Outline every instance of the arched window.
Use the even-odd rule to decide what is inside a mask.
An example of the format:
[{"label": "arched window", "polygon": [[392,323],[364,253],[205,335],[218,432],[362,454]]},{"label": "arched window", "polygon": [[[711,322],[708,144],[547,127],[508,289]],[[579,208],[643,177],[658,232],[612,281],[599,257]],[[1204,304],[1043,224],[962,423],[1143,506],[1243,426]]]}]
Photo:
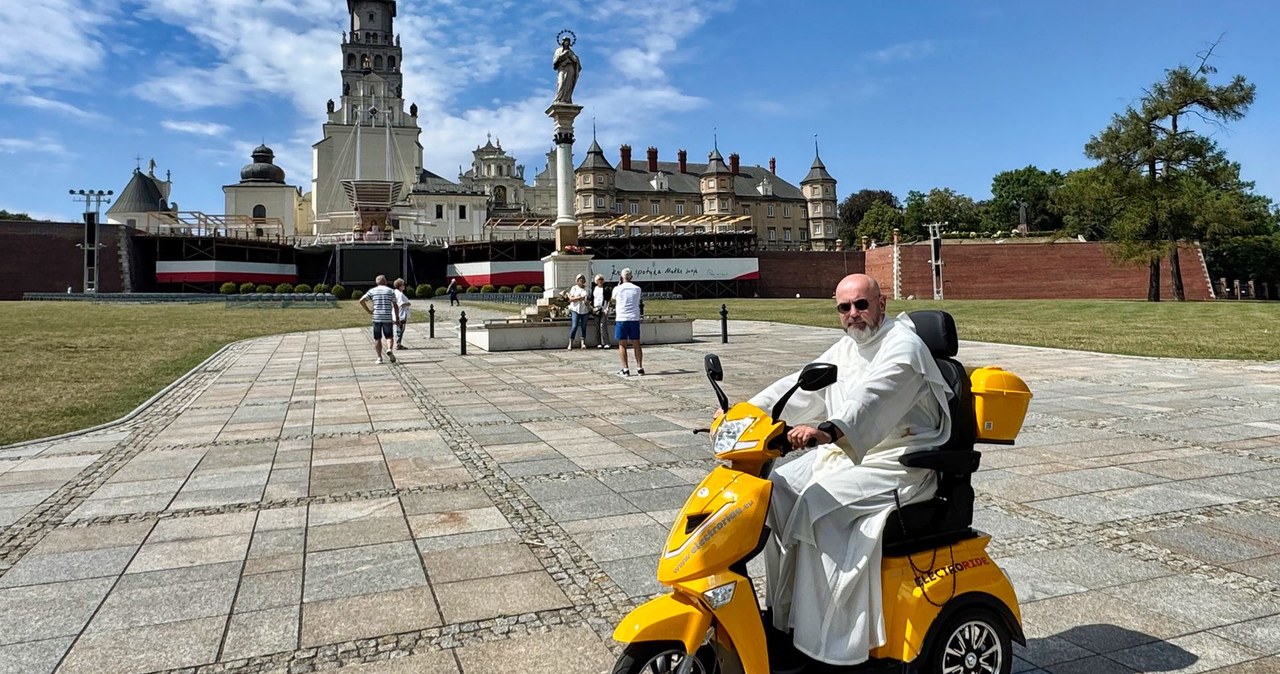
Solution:
[{"label": "arched window", "polygon": [[263,219],[267,217],[266,207],[262,204],[258,204],[253,207],[252,212],[252,217],[256,219]]},{"label": "arched window", "polygon": [[383,55],[376,55],[374,58],[374,68],[378,70],[383,70]]},{"label": "arched window", "polygon": [[354,53],[352,53],[347,55],[347,69],[352,70],[356,69],[356,57]]},{"label": "arched window", "polygon": [[387,68],[390,70],[396,70],[396,57],[390,55],[387,59]]},{"label": "arched window", "polygon": [[368,16],[371,25],[376,21],[376,17],[375,13],[370,12]]}]

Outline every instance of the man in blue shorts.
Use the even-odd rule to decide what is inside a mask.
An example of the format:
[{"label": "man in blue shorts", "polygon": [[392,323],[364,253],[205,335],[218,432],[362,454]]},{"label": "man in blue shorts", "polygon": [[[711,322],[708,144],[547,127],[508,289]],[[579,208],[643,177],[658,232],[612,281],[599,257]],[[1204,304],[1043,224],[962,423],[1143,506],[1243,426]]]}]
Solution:
[{"label": "man in blue shorts", "polygon": [[372,330],[377,364],[383,363],[383,339],[389,340],[386,356],[392,363],[396,363],[396,357],[391,347],[394,339],[394,324],[399,309],[395,290],[389,286],[385,275],[378,275],[375,281],[376,285],[362,296],[358,303],[372,316]]},{"label": "man in blue shorts", "polygon": [[638,375],[644,375],[642,348],[640,340],[641,298],[641,289],[632,282],[632,272],[628,267],[620,271],[621,283],[612,290],[612,300],[615,305],[615,338],[618,344],[621,367],[617,375],[625,377],[630,375],[627,352],[628,343],[633,347]]}]

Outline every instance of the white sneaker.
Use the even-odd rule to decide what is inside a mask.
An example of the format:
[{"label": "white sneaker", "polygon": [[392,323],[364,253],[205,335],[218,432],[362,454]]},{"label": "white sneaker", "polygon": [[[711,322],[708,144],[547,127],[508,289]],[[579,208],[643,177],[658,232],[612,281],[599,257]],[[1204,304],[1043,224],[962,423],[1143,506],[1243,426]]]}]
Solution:
[{"label": "white sneaker", "polygon": [[373,362],[376,364],[383,364],[384,360],[380,357]]},{"label": "white sneaker", "polygon": [[571,341],[568,346],[565,348],[568,350],[572,350],[573,347]]},{"label": "white sneaker", "polygon": [[582,349],[586,349],[587,347],[587,345],[585,341],[582,341],[580,347]]},{"label": "white sneaker", "polygon": [[637,372],[637,376],[642,376],[646,373],[645,372],[643,368],[639,368]]},{"label": "white sneaker", "polygon": [[616,376],[623,377],[629,377],[629,371],[626,369],[621,369],[616,372]]}]

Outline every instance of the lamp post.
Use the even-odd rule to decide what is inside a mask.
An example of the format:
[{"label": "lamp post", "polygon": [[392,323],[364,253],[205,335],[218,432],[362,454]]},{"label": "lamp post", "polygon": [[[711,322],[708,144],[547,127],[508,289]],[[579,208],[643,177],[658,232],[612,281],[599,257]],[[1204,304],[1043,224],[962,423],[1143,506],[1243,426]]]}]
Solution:
[{"label": "lamp post", "polygon": [[84,253],[83,289],[85,293],[96,293],[98,289],[98,251],[101,246],[98,235],[98,225],[101,203],[111,203],[112,190],[77,190],[73,189],[68,191],[74,201],[83,201],[85,206],[83,216],[85,226],[84,231],[83,243],[79,245]]}]

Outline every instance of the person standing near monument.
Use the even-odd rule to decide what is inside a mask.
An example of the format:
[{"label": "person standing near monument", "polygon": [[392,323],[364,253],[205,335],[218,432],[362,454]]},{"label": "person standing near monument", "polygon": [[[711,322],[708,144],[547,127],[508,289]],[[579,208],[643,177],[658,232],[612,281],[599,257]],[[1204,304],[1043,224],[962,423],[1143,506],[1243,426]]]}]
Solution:
[{"label": "person standing near monument", "polygon": [[396,331],[395,346],[395,350],[403,350],[403,339],[410,313],[411,302],[405,292],[406,283],[403,279],[399,278],[394,281],[393,286],[395,290],[395,295],[398,306],[398,313],[395,324]]},{"label": "person standing near monument", "polygon": [[572,46],[576,38],[571,31],[561,31],[560,36],[559,46],[556,50],[553,59],[553,67],[557,72],[557,88],[553,103],[573,104],[572,95],[582,68],[581,63]]},{"label": "person standing near monument", "polygon": [[633,348],[638,375],[644,375],[642,346],[640,341],[641,297],[641,289],[632,282],[632,272],[630,268],[624,268],[620,273],[621,283],[613,289],[612,298],[615,305],[615,338],[618,343],[621,368],[617,374],[623,377],[630,376],[627,352],[628,344]]},{"label": "person standing near monument", "polygon": [[610,291],[605,286],[605,280],[603,275],[597,274],[594,278],[591,298],[592,312],[597,321],[598,348],[603,349],[609,348],[609,338],[607,329],[610,299]]},{"label": "person standing near monument", "polygon": [[[359,303],[372,317],[372,331],[377,364],[383,363],[383,339],[387,340],[390,346],[394,338],[393,324],[398,310],[395,290],[389,286],[385,275],[378,275],[375,280],[375,285],[360,298]],[[396,363],[396,357],[389,346],[386,355],[392,363]]]},{"label": "person standing near monument", "polygon": [[589,319],[590,307],[588,303],[590,292],[586,287],[586,277],[582,274],[578,274],[575,280],[575,284],[564,294],[569,303],[568,308],[571,320],[571,326],[567,350],[572,350],[575,335],[580,335],[581,348],[586,349],[587,323]]}]

